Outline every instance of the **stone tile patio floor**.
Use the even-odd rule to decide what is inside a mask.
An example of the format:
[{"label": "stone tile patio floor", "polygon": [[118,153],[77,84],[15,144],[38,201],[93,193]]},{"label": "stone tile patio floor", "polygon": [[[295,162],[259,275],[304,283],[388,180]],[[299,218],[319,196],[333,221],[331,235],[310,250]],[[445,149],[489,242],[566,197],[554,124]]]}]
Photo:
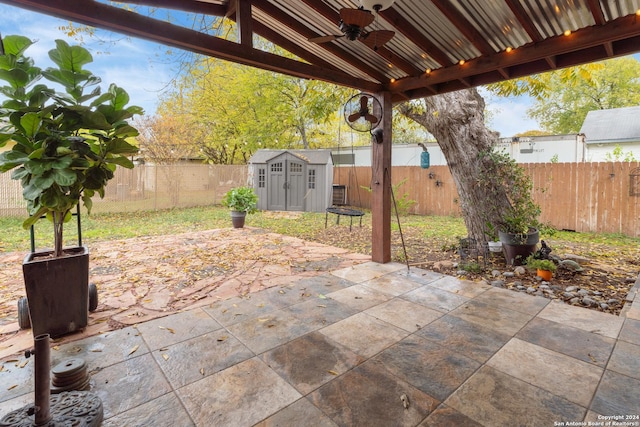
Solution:
[{"label": "stone tile patio floor", "polygon": [[[94,336],[56,346],[52,351],[52,365],[68,357],[84,357],[92,374],[92,390],[103,400],[105,426],[554,426],[578,422],[606,422],[606,417],[624,417],[619,420],[640,424],[640,309],[638,301],[619,317],[413,268],[408,272],[405,265],[366,262],[313,276],[293,278],[290,282]],[[33,363],[21,358],[5,363],[0,374],[0,415],[33,402]]]}]

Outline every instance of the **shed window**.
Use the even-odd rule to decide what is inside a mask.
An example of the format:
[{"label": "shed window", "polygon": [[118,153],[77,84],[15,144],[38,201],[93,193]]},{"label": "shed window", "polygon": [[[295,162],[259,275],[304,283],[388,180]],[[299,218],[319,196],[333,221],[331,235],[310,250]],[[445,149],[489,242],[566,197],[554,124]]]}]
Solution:
[{"label": "shed window", "polygon": [[258,188],[265,188],[266,184],[266,172],[265,168],[259,168],[258,171]]},{"label": "shed window", "polygon": [[271,164],[271,172],[282,172],[283,170],[283,163],[281,162],[277,162],[279,163],[275,163]]},{"label": "shed window", "polygon": [[316,187],[316,171],[313,169],[312,169],[308,171],[308,189],[315,189]]}]

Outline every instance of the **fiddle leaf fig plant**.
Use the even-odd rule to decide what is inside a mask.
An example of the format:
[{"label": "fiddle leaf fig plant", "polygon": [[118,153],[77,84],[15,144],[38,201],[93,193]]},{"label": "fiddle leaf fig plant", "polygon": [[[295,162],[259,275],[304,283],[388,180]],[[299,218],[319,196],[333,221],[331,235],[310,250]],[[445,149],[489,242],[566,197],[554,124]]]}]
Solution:
[{"label": "fiddle leaf fig plant", "polygon": [[[144,111],[138,106],[128,106],[129,96],[125,90],[112,83],[104,94],[100,87],[101,79],[82,67],[94,61],[89,51],[81,46],[71,46],[62,40],[56,40],[56,48],[49,51],[49,57],[56,66],[43,69],[36,67],[33,60],[23,54],[34,43],[26,37],[13,35],[0,40],[0,80],[5,83],[0,89],[1,98],[5,99],[0,105],[0,148],[8,145],[9,149],[0,153],[0,172],[12,171],[11,178],[21,182],[29,216],[22,225],[27,229],[44,215],[54,223],[54,257],[63,256],[63,226],[71,217],[71,213],[81,200],[90,213],[94,194],[104,198],[106,184],[114,176],[117,165],[133,169],[133,162],[128,158],[139,150],[129,141],[139,133],[127,120]],[[46,84],[53,84],[64,91],[56,90]]]}]

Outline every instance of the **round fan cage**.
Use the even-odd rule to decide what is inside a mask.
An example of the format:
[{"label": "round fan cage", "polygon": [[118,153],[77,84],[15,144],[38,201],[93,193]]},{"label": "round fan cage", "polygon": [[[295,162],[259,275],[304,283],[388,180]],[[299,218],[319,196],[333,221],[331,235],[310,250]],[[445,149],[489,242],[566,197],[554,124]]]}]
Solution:
[{"label": "round fan cage", "polygon": [[364,93],[360,93],[351,97],[344,105],[344,117],[347,124],[353,129],[359,132],[369,132],[376,128],[381,122],[382,107],[379,101],[373,95]]}]

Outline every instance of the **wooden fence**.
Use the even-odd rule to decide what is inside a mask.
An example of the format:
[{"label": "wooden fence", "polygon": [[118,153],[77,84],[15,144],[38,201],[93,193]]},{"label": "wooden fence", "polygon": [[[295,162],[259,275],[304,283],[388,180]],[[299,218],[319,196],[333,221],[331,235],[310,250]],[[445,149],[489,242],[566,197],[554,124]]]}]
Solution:
[{"label": "wooden fence", "polygon": [[[586,163],[546,163],[522,164],[534,183],[534,197],[541,207],[541,221],[557,228],[585,232],[619,233],[640,238],[640,162]],[[95,198],[94,212],[119,212],[163,209],[175,207],[206,206],[220,203],[222,195],[232,187],[247,184],[247,165],[218,166],[188,164],[163,166],[141,165],[132,170],[118,168],[116,176],[107,186],[105,199]],[[458,195],[447,166],[433,166],[427,170],[412,166],[392,167],[391,173],[397,199],[405,196],[416,202],[410,213],[426,215],[460,216],[460,208],[457,202]],[[347,185],[347,200],[349,205],[370,208],[371,167],[334,167],[334,184]],[[12,181],[8,173],[0,175],[0,216],[24,216],[26,207],[19,182]]]},{"label": "wooden fence", "polygon": [[[220,203],[223,195],[231,188],[247,184],[247,175],[248,169],[246,165],[216,165],[194,164],[156,165],[138,165],[133,169],[117,168],[114,178],[106,186],[104,199],[95,196],[92,212],[126,212],[200,206],[209,206]],[[22,189],[19,182],[10,179],[10,173],[0,174],[0,216],[12,216],[25,217],[26,205],[22,197]]]},{"label": "wooden fence", "polygon": [[[586,163],[535,163],[522,165],[532,178],[534,185],[534,198],[543,211],[539,220],[560,229],[588,232],[620,233],[640,238],[640,162],[614,162]],[[416,202],[410,212],[425,215],[460,216],[460,208],[457,202],[458,196],[453,179],[447,166],[433,166],[429,169],[408,166],[392,168],[392,183],[396,187],[395,194],[397,199],[406,194],[407,198]],[[347,185],[347,198],[350,205],[370,208],[371,167],[335,167],[334,172],[334,184]]]}]

